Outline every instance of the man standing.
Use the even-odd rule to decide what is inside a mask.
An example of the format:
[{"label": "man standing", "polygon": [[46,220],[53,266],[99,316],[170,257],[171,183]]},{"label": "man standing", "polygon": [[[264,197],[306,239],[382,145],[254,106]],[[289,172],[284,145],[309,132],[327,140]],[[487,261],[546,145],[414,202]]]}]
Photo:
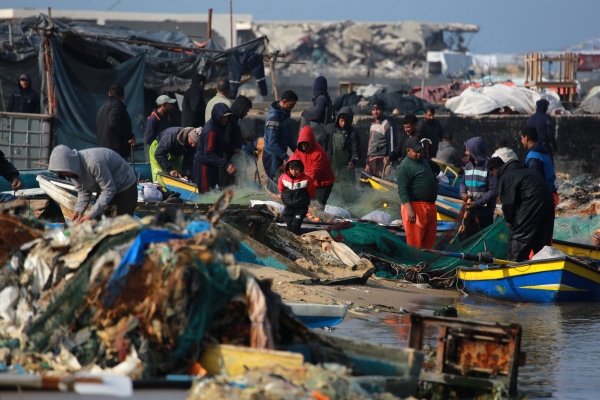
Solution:
[{"label": "man standing", "polygon": [[461,168],[465,166],[465,164],[458,151],[452,145],[453,139],[453,135],[450,133],[445,133],[443,137],[442,141],[439,145],[438,150],[435,158],[450,166]]},{"label": "man standing", "polygon": [[462,200],[466,203],[466,209],[475,211],[479,224],[479,228],[483,229],[492,224],[498,194],[497,187],[497,178],[487,170],[488,157],[486,155],[486,149],[484,140],[480,137],[474,137],[465,142],[466,151],[465,152],[469,159],[465,169],[464,181],[460,183],[460,192]]},{"label": "man standing", "polygon": [[184,127],[202,127],[205,123],[205,115],[206,105],[204,99],[204,85],[207,78],[202,74],[196,73],[192,78],[192,83],[184,95],[182,103],[182,120],[181,125]]},{"label": "man standing", "polygon": [[367,152],[367,163],[365,171],[377,176],[383,175],[385,165],[391,152],[395,149],[397,144],[396,129],[389,119],[385,117],[385,105],[384,101],[380,99],[376,99],[372,106],[372,115],[375,119],[371,124]]},{"label": "man standing", "polygon": [[527,151],[526,158],[526,163],[528,167],[539,172],[544,179],[553,196],[554,206],[555,211],[558,204],[559,198],[555,184],[556,176],[552,160],[549,152],[545,146],[538,142],[538,136],[537,131],[534,127],[526,126],[521,133],[521,141],[524,147]]},{"label": "man standing", "polygon": [[17,83],[17,87],[13,90],[6,111],[6,112],[40,114],[40,98],[37,92],[32,89],[32,83],[30,75],[26,73],[21,74]]},{"label": "man standing", "polygon": [[319,145],[324,146],[325,136],[325,126],[332,123],[334,118],[334,108],[328,93],[328,84],[326,78],[321,75],[314,80],[312,88],[313,90],[313,110],[305,110],[301,112],[302,121],[301,128],[305,126],[310,126],[314,132],[316,141]]},{"label": "man standing", "polygon": [[360,158],[360,138],[358,132],[352,127],[353,119],[353,113],[350,107],[342,107],[337,115],[336,122],[326,126],[325,131],[325,143],[324,147],[331,161],[331,163],[337,182],[357,183],[354,169]]},{"label": "man standing", "polygon": [[19,171],[15,168],[13,164],[6,160],[4,153],[0,150],[0,175],[10,183],[11,183],[11,187],[14,192],[20,189],[22,185],[22,183],[19,178]]},{"label": "man standing", "polygon": [[123,86],[114,84],[110,88],[108,101],[102,106],[98,112],[96,121],[98,146],[108,148],[114,151],[126,160],[131,153],[131,149],[136,143],[136,139],[132,131],[132,123],[129,115],[123,102],[125,95]]},{"label": "man standing", "polygon": [[419,121],[417,129],[420,134],[420,137],[429,139],[431,142],[431,147],[430,152],[432,158],[437,154],[439,143],[443,140],[444,132],[440,123],[439,120],[435,119],[435,107],[429,106],[425,108],[425,113],[422,120]]},{"label": "man standing", "polygon": [[431,249],[435,243],[437,230],[437,212],[435,203],[437,195],[437,182],[428,162],[423,159],[422,153],[423,147],[416,136],[406,140],[407,155],[397,169],[397,178],[398,192],[402,205],[402,218],[408,244],[417,247]]},{"label": "man standing", "polygon": [[199,140],[200,128],[184,127],[172,127],[163,131],[154,141],[150,147],[149,153],[152,177],[152,181],[157,181],[163,186],[163,181],[158,172],[165,173],[177,178],[181,178],[190,179],[192,175],[193,163],[193,159],[195,155],[195,150]]},{"label": "man standing", "polygon": [[144,146],[147,150],[161,132],[171,127],[171,123],[169,115],[176,100],[166,95],[161,95],[156,100],[157,108],[153,109],[152,113],[147,119],[145,133],[145,141]]},{"label": "man standing", "polygon": [[215,105],[221,103],[225,104],[229,108],[232,106],[233,102],[229,97],[230,93],[231,93],[230,82],[228,79],[222,78],[218,80],[216,89],[218,93],[207,103],[205,111],[205,123],[208,123],[212,117],[212,111]]},{"label": "man standing", "polygon": [[555,138],[555,132],[551,118],[547,113],[549,102],[545,99],[541,99],[536,102],[536,112],[528,118],[527,125],[535,128],[538,135],[538,141],[543,145],[544,145],[549,152],[551,158],[553,158],[553,153],[558,151],[558,149]]},{"label": "man standing", "polygon": [[394,162],[398,160],[402,161],[407,156],[406,142],[408,138],[415,137],[419,138],[422,144],[425,143],[423,150],[425,159],[430,160],[432,156],[430,153],[431,147],[429,141],[421,141],[420,134],[418,130],[418,118],[413,114],[408,114],[403,117],[403,127],[405,134],[401,136],[396,146],[390,154],[390,156],[384,160],[385,163]]},{"label": "man standing", "polygon": [[[58,145],[51,153],[48,170],[71,178],[78,193],[78,198],[71,221],[83,222],[92,219],[98,219],[108,205],[116,205],[118,215],[128,214],[133,216],[137,201],[137,189],[136,178],[132,168],[125,160],[112,150],[103,148],[96,148],[79,151],[71,149],[63,145]],[[85,211],[90,203],[93,193],[97,193],[97,199],[90,212],[84,215]]]},{"label": "man standing", "polygon": [[275,180],[278,170],[289,157],[287,153],[288,146],[294,152],[297,147],[291,132],[290,114],[298,101],[298,97],[292,90],[286,90],[281,97],[281,101],[272,103],[265,122],[264,145],[262,157],[263,164],[266,174],[270,179]]},{"label": "man standing", "polygon": [[510,230],[510,236],[508,253],[510,260],[518,262],[527,261],[531,252],[537,253],[545,246],[551,245],[554,226],[554,215],[552,194],[542,176],[528,167],[523,163],[517,160],[512,160],[505,164],[500,157],[495,157],[488,161],[488,168],[491,174],[499,180],[498,186],[505,220]]},{"label": "man standing", "polygon": [[316,190],[316,199],[319,203],[321,209],[324,209],[332,190],[335,178],[328,155],[321,145],[317,144],[313,131],[309,126],[304,126],[299,134],[297,149],[291,159],[297,159],[301,161],[304,167],[304,173],[313,179]]}]

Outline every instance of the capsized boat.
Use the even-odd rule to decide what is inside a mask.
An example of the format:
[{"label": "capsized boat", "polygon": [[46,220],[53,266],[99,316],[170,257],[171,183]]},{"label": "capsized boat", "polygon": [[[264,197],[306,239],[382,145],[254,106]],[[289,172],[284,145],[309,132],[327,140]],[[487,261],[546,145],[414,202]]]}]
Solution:
[{"label": "capsized boat", "polygon": [[542,303],[572,301],[593,301],[600,300],[600,274],[596,262],[586,263],[570,256],[564,256],[556,258],[530,261],[506,265],[481,265],[473,267],[460,267],[458,273],[458,289],[463,288],[467,293],[500,300],[520,302],[531,302]]},{"label": "capsized boat", "polygon": [[328,305],[304,303],[285,303],[290,307],[297,318],[310,328],[318,328],[334,326],[340,324],[349,310],[347,305]]}]

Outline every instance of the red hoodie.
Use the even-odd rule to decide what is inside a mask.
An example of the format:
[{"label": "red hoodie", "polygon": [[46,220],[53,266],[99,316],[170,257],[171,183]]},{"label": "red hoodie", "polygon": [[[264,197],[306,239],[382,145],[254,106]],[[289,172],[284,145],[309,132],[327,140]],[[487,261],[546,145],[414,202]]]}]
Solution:
[{"label": "red hoodie", "polygon": [[297,148],[290,160],[296,159],[301,161],[304,165],[304,173],[313,178],[316,187],[321,187],[333,185],[335,181],[335,177],[332,169],[330,160],[324,148],[316,142],[313,131],[309,126],[305,126],[299,133],[298,144],[302,142],[308,142],[310,145],[308,149],[305,153],[301,151]]}]

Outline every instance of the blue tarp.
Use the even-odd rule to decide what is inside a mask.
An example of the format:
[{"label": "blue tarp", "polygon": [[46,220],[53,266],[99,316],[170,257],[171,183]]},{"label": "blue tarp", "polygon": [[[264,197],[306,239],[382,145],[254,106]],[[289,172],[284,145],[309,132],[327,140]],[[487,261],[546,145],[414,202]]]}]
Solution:
[{"label": "blue tarp", "polygon": [[143,54],[133,57],[113,68],[105,69],[94,68],[81,63],[63,50],[55,41],[53,44],[57,109],[56,136],[57,144],[63,144],[75,149],[83,149],[97,147],[96,121],[96,114],[108,98],[108,92],[112,84],[119,84],[125,87],[125,104],[132,120],[132,129],[137,139],[136,152],[136,159],[144,159],[143,142],[143,137],[146,118],[144,114],[144,90],[145,58]]}]

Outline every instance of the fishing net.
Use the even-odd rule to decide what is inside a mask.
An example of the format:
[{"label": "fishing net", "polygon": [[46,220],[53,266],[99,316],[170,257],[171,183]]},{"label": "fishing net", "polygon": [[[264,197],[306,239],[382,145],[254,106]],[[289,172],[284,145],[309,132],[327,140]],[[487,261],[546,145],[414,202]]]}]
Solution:
[{"label": "fishing net", "polygon": [[[457,266],[469,266],[473,264],[463,260],[426,253],[420,249],[410,246],[399,237],[382,227],[366,223],[353,223],[350,228],[331,231],[332,236],[338,240],[343,239],[343,243],[347,245],[358,254],[367,258],[371,255],[389,263],[397,274],[391,275],[384,271],[376,273],[376,276],[403,279],[419,283],[427,282],[435,286],[447,286],[453,283]],[[460,243],[456,243],[448,247],[440,243],[436,244],[436,249],[464,253],[476,254],[482,252],[491,252],[495,258],[507,259],[507,247],[509,232],[503,218],[499,217],[492,225]]]},{"label": "fishing net", "polygon": [[594,243],[594,235],[597,230],[600,230],[600,215],[592,215],[581,218],[577,217],[559,218],[555,218],[553,239],[563,240],[582,244],[593,245]]}]

